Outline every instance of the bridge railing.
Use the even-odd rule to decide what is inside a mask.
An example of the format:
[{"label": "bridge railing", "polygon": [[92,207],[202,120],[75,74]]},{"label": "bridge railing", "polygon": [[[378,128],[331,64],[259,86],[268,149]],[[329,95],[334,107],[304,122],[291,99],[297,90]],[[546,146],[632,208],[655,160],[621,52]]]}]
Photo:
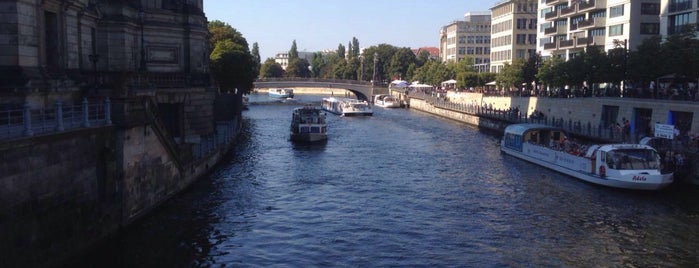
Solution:
[{"label": "bridge railing", "polygon": [[85,97],[81,104],[65,106],[58,100],[52,108],[31,109],[30,105],[26,101],[22,109],[15,109],[0,111],[0,140],[4,140],[50,133],[57,133],[80,128],[87,128],[97,126],[104,126],[112,124],[110,102],[108,98],[102,103],[89,103]]},{"label": "bridge railing", "polygon": [[[329,83],[336,83],[349,84],[364,85],[371,86],[372,84],[370,81],[349,80],[337,79],[314,78],[294,77],[282,77],[280,78],[259,78],[254,82],[287,82],[291,81],[306,82]],[[376,86],[385,86],[385,84],[374,84]]]}]

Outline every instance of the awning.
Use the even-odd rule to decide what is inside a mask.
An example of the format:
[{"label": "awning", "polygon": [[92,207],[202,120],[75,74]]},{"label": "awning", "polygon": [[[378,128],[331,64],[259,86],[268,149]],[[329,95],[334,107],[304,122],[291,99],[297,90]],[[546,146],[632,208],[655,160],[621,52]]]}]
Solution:
[{"label": "awning", "polygon": [[487,83],[486,84],[486,85],[491,86],[492,86],[496,85],[496,81],[492,81]]},{"label": "awning", "polygon": [[456,84],[457,82],[456,80],[452,79],[450,80],[448,80],[441,83],[442,85],[451,84]]}]

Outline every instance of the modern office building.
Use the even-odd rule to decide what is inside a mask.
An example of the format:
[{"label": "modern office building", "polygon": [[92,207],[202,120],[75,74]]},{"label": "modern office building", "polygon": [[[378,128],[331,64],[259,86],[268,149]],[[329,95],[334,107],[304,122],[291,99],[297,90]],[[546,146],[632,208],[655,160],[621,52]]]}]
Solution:
[{"label": "modern office building", "polygon": [[[495,73],[500,72],[506,63],[511,63],[516,59],[528,59],[530,55],[534,55],[536,51],[537,25],[537,0],[506,0],[496,4],[491,8],[492,30],[491,32],[490,71]],[[551,2],[553,0],[540,0],[543,1]]]},{"label": "modern office building", "polygon": [[443,27],[440,31],[440,57],[443,62],[454,61],[458,61],[467,58],[472,58],[474,63],[474,69],[480,72],[488,72],[490,61],[490,45],[491,17],[488,12],[474,12],[472,13],[465,13],[463,21],[455,21]]},{"label": "modern office building", "polygon": [[605,51],[615,48],[622,47],[633,50],[646,38],[660,34],[660,0],[596,0],[578,1],[556,0],[540,0],[539,16],[542,20],[539,29],[539,42],[537,48],[544,58],[552,56],[560,56],[567,60],[584,50],[588,46],[599,46]]},{"label": "modern office building", "polygon": [[660,3],[660,35],[665,36],[680,32],[686,29],[690,29],[694,30],[696,34],[699,34],[699,2],[691,0],[661,0]]}]

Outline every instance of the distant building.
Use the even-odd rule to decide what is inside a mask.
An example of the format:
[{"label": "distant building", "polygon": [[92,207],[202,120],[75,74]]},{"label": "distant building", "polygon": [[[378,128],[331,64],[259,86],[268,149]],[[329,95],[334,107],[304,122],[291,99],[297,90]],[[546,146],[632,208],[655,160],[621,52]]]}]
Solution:
[{"label": "distant building", "polygon": [[[584,1],[548,1],[540,5],[539,15],[542,20],[538,34],[539,40],[537,48],[544,58],[554,56],[558,56],[568,60],[584,50],[588,46],[597,46],[606,51],[614,48],[623,47],[633,50],[646,38],[660,34],[662,30],[667,31],[669,27],[660,27],[660,0],[616,0],[596,1],[592,0]],[[691,15],[688,8],[680,13],[672,13],[664,18],[679,19],[671,25],[688,24],[690,15],[696,17],[696,12]],[[686,6],[692,6],[689,0],[680,1],[674,0],[664,2],[686,3]],[[688,14],[676,17],[680,14]],[[676,12],[680,9],[676,7]]]},{"label": "distant building", "polygon": [[479,72],[484,72],[488,71],[490,62],[491,16],[486,12],[475,12],[473,13],[465,13],[463,21],[455,21],[443,27],[440,32],[440,57],[442,62],[457,61],[467,58],[472,58],[474,63],[474,68]]},{"label": "distant building", "polygon": [[429,59],[439,59],[439,48],[435,47],[422,47],[420,48],[415,48],[411,49],[415,56],[419,56],[423,51],[426,51],[428,54],[429,52]]},{"label": "distant building", "polygon": [[[663,36],[665,36],[683,31],[686,27],[688,29],[691,27],[695,32],[695,34],[699,35],[699,2],[688,0],[661,0],[659,6],[646,5],[641,9],[653,9],[651,10],[642,10],[642,12],[648,13],[653,12],[657,9],[660,13],[659,33]],[[651,31],[656,29],[647,29]]]},{"label": "distant building", "polygon": [[[500,72],[506,63],[511,63],[516,59],[527,59],[536,53],[537,27],[537,0],[507,0],[495,4],[491,9],[492,26],[490,60],[490,71],[496,73]],[[543,0],[540,2],[566,2],[561,0]]]},{"label": "distant building", "polygon": [[[276,63],[280,64],[285,71],[287,67],[289,62],[289,57],[288,52],[281,52],[283,53],[278,53],[276,54],[274,59]],[[315,52],[298,52],[298,54],[299,58],[304,59],[305,59],[310,63]]]}]

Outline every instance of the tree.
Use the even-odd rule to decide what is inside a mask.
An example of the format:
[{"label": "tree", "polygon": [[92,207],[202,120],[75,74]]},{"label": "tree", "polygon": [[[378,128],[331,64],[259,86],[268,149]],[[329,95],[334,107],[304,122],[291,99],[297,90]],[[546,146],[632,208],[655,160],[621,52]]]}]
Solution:
[{"label": "tree", "polygon": [[218,42],[227,39],[232,41],[232,42],[241,46],[246,50],[248,50],[248,44],[246,39],[238,31],[228,24],[219,20],[215,20],[208,23],[208,30],[210,34],[210,46],[213,50]]},{"label": "tree", "polygon": [[496,80],[498,84],[510,90],[515,89],[519,89],[524,81],[523,72],[523,68],[525,63],[523,59],[515,59],[511,64],[506,62],[500,73],[497,74]]},{"label": "tree", "polygon": [[256,42],[254,42],[250,53],[253,57],[253,60],[255,64],[255,68],[254,73],[260,74],[261,62],[261,56],[260,58],[258,43]]},{"label": "tree", "polygon": [[326,65],[324,58],[322,54],[322,53],[317,52],[312,55],[311,66],[311,77],[317,77],[315,78],[321,77],[321,71]]},{"label": "tree", "polygon": [[403,79],[407,79],[407,71],[410,64],[414,64],[416,60],[414,53],[408,48],[404,47],[405,48],[400,48],[395,51],[392,56],[389,64],[389,68],[391,76],[396,79],[399,78]]},{"label": "tree", "polygon": [[292,59],[296,59],[300,57],[299,56],[297,48],[296,40],[293,40],[292,45],[288,53],[288,60],[291,61]]},{"label": "tree", "polygon": [[545,60],[543,60],[538,70],[536,77],[543,85],[552,87],[556,88],[558,87],[562,87],[565,85],[566,77],[564,66],[565,62],[559,57],[554,56]]},{"label": "tree", "polygon": [[337,54],[340,58],[344,59],[345,57],[345,47],[341,44],[339,44],[337,50]]},{"label": "tree", "polygon": [[225,91],[238,89],[240,94],[249,93],[253,87],[253,82],[257,75],[257,64],[250,52],[247,41],[238,31],[226,23],[219,21],[212,21],[208,26],[210,34],[210,43],[213,49],[210,55],[210,67],[214,78],[218,83],[221,90]]},{"label": "tree", "polygon": [[646,38],[640,45],[636,47],[636,50],[631,52],[628,59],[628,65],[627,73],[629,78],[635,81],[642,82],[643,85],[649,85],[651,81],[655,81],[655,79],[665,74],[662,67],[658,67],[659,60],[661,61],[660,65],[663,66],[662,59],[664,58],[661,54],[661,40],[660,36],[653,36],[655,37]]},{"label": "tree", "polygon": [[260,70],[259,76],[262,78],[276,78],[283,77],[284,75],[284,70],[280,64],[276,62],[273,58],[268,58],[261,67]]},{"label": "tree", "polygon": [[232,91],[236,89],[243,93],[249,93],[253,87],[253,82],[257,75],[254,71],[254,61],[252,55],[239,44],[235,44],[232,40],[226,39],[227,40],[218,41],[210,56],[211,66],[212,72],[217,81],[219,86],[222,91]]},{"label": "tree", "polygon": [[360,54],[360,50],[358,38],[354,37],[352,39],[351,53],[352,57],[358,57]]},{"label": "tree", "polygon": [[309,69],[310,65],[309,62],[305,59],[301,59],[297,57],[298,58],[290,59],[286,69],[286,77],[311,77],[311,72]]}]

